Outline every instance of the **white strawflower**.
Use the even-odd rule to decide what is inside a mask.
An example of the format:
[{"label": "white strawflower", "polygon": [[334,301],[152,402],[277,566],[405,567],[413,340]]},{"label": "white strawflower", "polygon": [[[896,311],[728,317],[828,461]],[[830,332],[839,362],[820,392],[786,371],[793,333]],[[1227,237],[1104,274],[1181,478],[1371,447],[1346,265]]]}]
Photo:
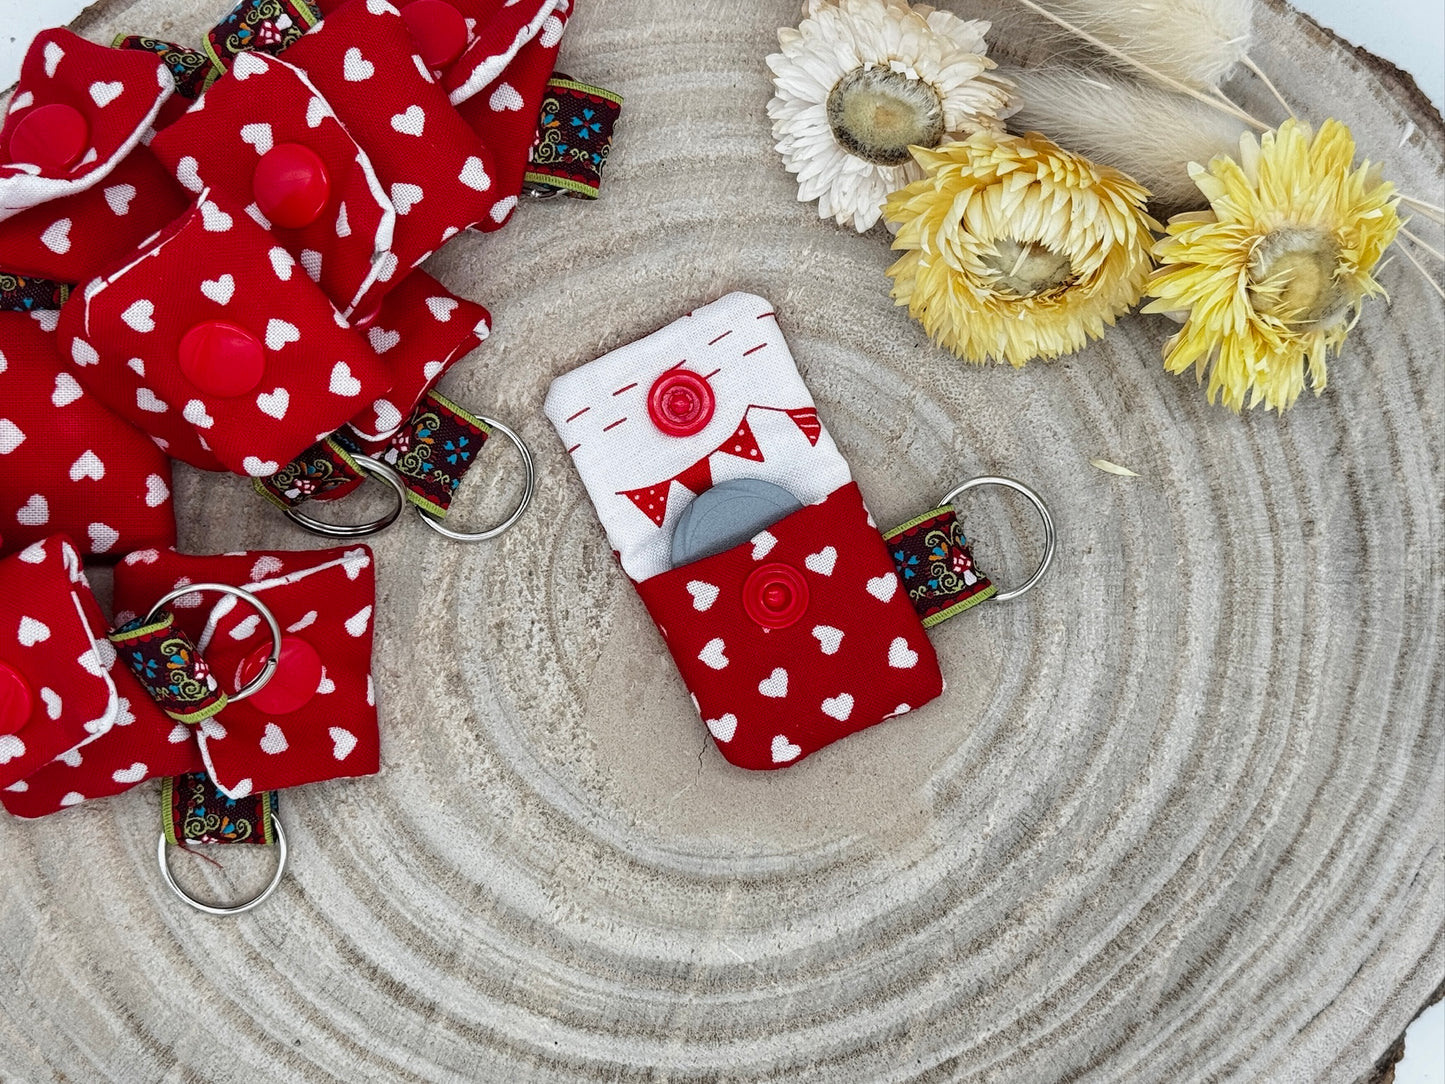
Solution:
[{"label": "white strawflower", "polygon": [[992,73],[995,64],[985,56],[988,24],[898,0],[809,0],[800,27],[779,29],[780,53],[768,56],[776,92],[768,107],[778,148],[788,171],[798,176],[800,201],[818,200],[819,215],[864,232],[877,222],[886,196],[923,175],[908,151],[910,146],[935,147],[947,137],[1003,130],[999,115],[1008,103],[1010,83]]}]

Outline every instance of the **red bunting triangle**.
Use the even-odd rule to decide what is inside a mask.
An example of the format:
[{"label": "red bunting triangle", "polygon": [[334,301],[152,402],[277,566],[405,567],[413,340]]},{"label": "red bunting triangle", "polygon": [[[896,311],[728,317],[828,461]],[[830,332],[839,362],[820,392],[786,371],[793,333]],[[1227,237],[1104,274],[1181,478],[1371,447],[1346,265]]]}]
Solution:
[{"label": "red bunting triangle", "polygon": [[704,457],[694,465],[676,476],[675,480],[696,495],[700,494],[710,488],[713,484],[710,467],[710,457]]},{"label": "red bunting triangle", "polygon": [[668,494],[671,483],[670,479],[657,485],[629,491],[619,491],[620,495],[625,496],[633,502],[637,508],[650,518],[658,527],[662,526],[665,519]]},{"label": "red bunting triangle", "polygon": [[763,462],[764,458],[746,416],[744,416],[739,429],[718,448],[718,452],[735,456],[757,462]]},{"label": "red bunting triangle", "polygon": [[816,446],[821,434],[821,426],[816,409],[811,407],[785,411],[808,439],[810,445]]}]

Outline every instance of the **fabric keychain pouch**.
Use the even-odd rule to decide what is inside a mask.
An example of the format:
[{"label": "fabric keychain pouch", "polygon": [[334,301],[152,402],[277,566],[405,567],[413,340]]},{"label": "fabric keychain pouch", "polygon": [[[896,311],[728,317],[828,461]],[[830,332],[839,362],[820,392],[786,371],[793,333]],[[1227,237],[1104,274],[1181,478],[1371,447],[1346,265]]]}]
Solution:
[{"label": "fabric keychain pouch", "polygon": [[[109,630],[84,578],[74,546],[56,535],[0,562],[0,617],[19,630],[13,646],[0,642],[0,801],[14,816],[37,817],[127,790],[148,779],[202,773],[216,800],[234,803],[265,792],[336,778],[374,774],[380,765],[375,693],[370,671],[375,594],[373,557],[365,546],[319,551],[263,551],[198,558],[150,549],[129,554],[115,571],[116,628]],[[281,644],[277,650],[269,621],[233,594],[213,595],[217,585],[240,589],[265,606]],[[235,692],[254,681],[274,652],[278,666],[261,688],[245,699]],[[154,608],[169,593],[174,600]]]},{"label": "fabric keychain pouch", "polygon": [[[0,131],[0,221],[48,201],[71,196],[102,183],[138,144],[173,91],[172,79],[164,64],[153,55],[110,49],[90,42],[65,29],[51,29],[36,36],[23,61],[19,80]],[[68,227],[57,224],[52,239],[55,249],[68,247]]]},{"label": "fabric keychain pouch", "polygon": [[149,150],[175,178],[171,185],[198,195],[205,188],[227,210],[241,209],[276,239],[344,316],[361,303],[373,307],[397,268],[391,254],[398,214],[369,158],[304,74],[283,60],[250,55],[175,122],[153,138]]},{"label": "fabric keychain pouch", "polygon": [[[266,606],[282,630],[279,666],[270,681],[251,697],[229,702],[189,726],[208,775],[220,793],[230,799],[336,778],[374,774],[379,769],[379,736],[371,662],[375,589],[373,556],[365,546],[319,551],[271,551],[200,557],[153,551],[130,555],[115,571],[116,630],[111,639],[136,638],[136,626],[156,599],[194,583],[220,583],[242,588]],[[199,590],[178,596],[169,606],[175,628],[191,642],[223,689],[238,689],[257,676],[271,647],[271,632],[259,614],[229,594],[218,599]]]},{"label": "fabric keychain pouch", "polygon": [[391,388],[391,375],[364,338],[349,327],[288,251],[238,208],[225,209],[203,191],[197,204],[152,242],[90,284],[60,312],[60,348],[78,382],[113,411],[148,433],[164,451],[197,467],[262,477],[273,474],[323,434],[329,434]]},{"label": "fabric keychain pouch", "polygon": [[[723,756],[741,768],[781,768],[849,734],[923,705],[940,694],[944,684],[934,650],[846,463],[820,419],[766,300],[736,292],[553,381],[544,408],[572,457],[622,567],[648,609]],[[761,530],[747,526],[770,500],[776,509]],[[709,493],[706,519],[700,535],[691,513]]]}]

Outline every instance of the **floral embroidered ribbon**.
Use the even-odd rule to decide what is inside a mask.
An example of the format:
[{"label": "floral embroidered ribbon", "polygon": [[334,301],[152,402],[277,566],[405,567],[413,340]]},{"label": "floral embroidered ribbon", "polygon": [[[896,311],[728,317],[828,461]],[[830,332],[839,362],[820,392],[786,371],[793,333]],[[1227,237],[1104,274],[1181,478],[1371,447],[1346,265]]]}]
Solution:
[{"label": "floral embroidered ribbon", "polygon": [[175,85],[176,95],[188,100],[195,100],[220,73],[214,69],[208,56],[203,52],[162,40],[140,35],[118,35],[112,42],[112,48],[141,50],[154,53],[165,63]]},{"label": "floral embroidered ribbon", "polygon": [[58,310],[69,297],[72,287],[67,284],[29,276],[0,272],[0,311],[13,311],[24,312],[48,310]]},{"label": "floral embroidered ribbon", "polygon": [[401,474],[413,503],[436,516],[445,516],[456,491],[492,430],[481,420],[433,390],[427,394],[380,457]]},{"label": "floral embroidered ribbon", "polygon": [[352,453],[334,435],[311,446],[279,472],[268,477],[253,479],[253,487],[264,497],[281,507],[294,507],[312,499],[338,499],[358,487],[366,479],[353,458]]},{"label": "floral embroidered ribbon", "polygon": [[[411,502],[436,516],[445,516],[456,491],[491,432],[484,422],[434,390],[428,392],[405,422],[376,455],[401,474]],[[274,476],[252,479],[256,491],[280,507],[294,507],[311,499],[340,499],[365,480],[353,457],[363,451],[344,429],[308,449]]]},{"label": "floral embroidered ribbon", "polygon": [[976,567],[961,524],[953,508],[938,508],[923,514],[886,533],[884,537],[900,579],[924,627],[930,628],[992,597],[998,589]]},{"label": "floral embroidered ribbon", "polygon": [[217,79],[228,71],[236,56],[243,52],[254,51],[276,55],[292,44],[321,19],[320,11],[311,0],[242,0],[208,32],[201,51],[141,35],[119,35],[112,42],[114,48],[138,49],[154,53],[164,61],[171,72],[179,97],[194,100]]},{"label": "floral embroidered ribbon", "polygon": [[526,183],[545,194],[564,192],[573,198],[592,199],[598,198],[602,171],[608,159],[614,129],[624,99],[610,91],[573,80],[559,73],[549,80],[541,105],[537,139],[532,148],[530,167],[523,178]]},{"label": "floral embroidered ribbon", "polygon": [[161,796],[163,828],[167,842],[172,845],[201,844],[249,844],[270,845],[275,843],[273,820],[277,812],[278,796],[276,791],[261,791],[238,799],[228,797],[219,791],[205,773],[190,773],[164,779]]},{"label": "floral embroidered ribbon", "polygon": [[178,722],[189,725],[199,724],[220,712],[229,702],[188,635],[176,627],[174,614],[167,609],[155,618],[140,617],[111,632],[108,637],[128,667],[139,680],[147,693],[166,714]]}]

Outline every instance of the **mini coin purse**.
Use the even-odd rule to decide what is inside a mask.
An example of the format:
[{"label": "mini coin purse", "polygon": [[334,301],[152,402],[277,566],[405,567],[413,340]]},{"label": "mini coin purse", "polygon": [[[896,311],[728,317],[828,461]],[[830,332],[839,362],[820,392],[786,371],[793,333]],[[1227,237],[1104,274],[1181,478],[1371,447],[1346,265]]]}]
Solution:
[{"label": "mini coin purse", "polygon": [[[940,695],[944,679],[924,628],[992,596],[995,588],[976,568],[952,510],[941,507],[883,536],[870,515],[796,368],[767,300],[736,292],[553,381],[544,408],[572,457],[620,563],[649,611],[724,758],[745,769],[781,768],[855,731],[913,710]],[[759,530],[748,526],[761,505],[774,510]]]},{"label": "mini coin purse", "polygon": [[418,45],[398,10],[382,0],[347,0],[284,54],[286,62],[300,68],[324,96],[346,129],[367,152],[399,216],[393,252],[407,271],[464,227],[494,230],[505,220],[508,207],[498,208],[493,182],[495,170],[492,150],[467,126],[416,52]]},{"label": "mini coin purse", "polygon": [[110,409],[150,434],[167,454],[201,468],[265,477],[273,474],[305,448],[344,423],[391,388],[391,375],[366,341],[342,319],[292,255],[241,211],[226,211],[203,193],[196,205],[127,262],[93,281],[60,312],[60,350],[73,364],[74,377]]},{"label": "mini coin purse", "polygon": [[156,549],[135,551],[116,567],[115,588],[118,627],[109,631],[68,538],[56,535],[0,561],[0,631],[0,671],[0,801],[14,816],[41,817],[81,802],[116,795],[148,779],[203,773],[209,790],[232,803],[266,792],[330,779],[374,774],[380,765],[376,702],[370,671],[375,595],[373,557],[366,547],[317,551],[271,551],[194,558]]},{"label": "mini coin purse", "polygon": [[[51,29],[38,34],[24,59],[19,82],[0,130],[0,221],[39,204],[79,193],[102,182],[139,142],[173,91],[172,77],[157,57],[139,52],[123,53],[89,42],[66,29]],[[52,239],[57,249],[66,247],[67,229],[57,224]]]},{"label": "mini coin purse", "polygon": [[[273,234],[343,315],[360,303],[373,305],[397,267],[391,256],[398,215],[368,156],[333,113],[329,104],[299,70],[282,60],[243,53],[228,76],[221,79],[183,116],[155,136],[148,149],[174,177],[173,183],[195,194],[209,188],[211,198],[229,212],[242,211]],[[309,189],[296,185],[294,176],[309,165],[322,178]]]},{"label": "mini coin purse", "polygon": [[[221,711],[191,727],[207,772],[219,793],[234,798],[336,778],[375,774],[379,767],[379,739],[375,693],[371,673],[375,578],[372,552],[365,546],[317,551],[260,551],[218,556],[190,556],[150,550],[133,553],[117,566],[115,579],[116,645],[124,653],[128,640],[123,638],[159,597],[192,584],[217,583],[238,586],[263,603],[277,622],[281,638],[280,663],[269,683],[247,699],[232,698]],[[200,591],[181,595],[170,604],[176,626],[196,647],[222,688],[236,690],[255,677],[272,644],[272,632],[259,613],[229,594],[214,598]]]}]

